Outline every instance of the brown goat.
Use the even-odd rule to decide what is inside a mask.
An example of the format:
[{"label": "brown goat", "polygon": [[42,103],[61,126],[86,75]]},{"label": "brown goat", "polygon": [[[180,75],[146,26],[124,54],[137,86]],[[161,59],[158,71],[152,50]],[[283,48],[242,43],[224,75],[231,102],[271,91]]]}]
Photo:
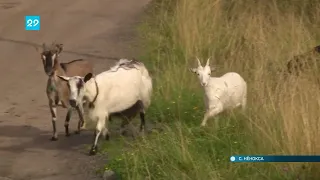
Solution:
[{"label": "brown goat", "polygon": [[316,64],[320,63],[320,45],[319,45],[315,47],[310,51],[306,53],[299,55],[293,57],[287,64],[287,68],[289,73],[299,75],[303,70],[310,69],[310,67],[316,63]]},{"label": "brown goat", "polygon": [[[46,91],[49,102],[49,106],[52,117],[53,135],[51,139],[53,141],[58,140],[58,135],[56,129],[56,123],[57,115],[56,108],[60,101],[63,107],[68,109],[65,121],[65,130],[66,136],[70,136],[69,129],[69,123],[73,109],[74,107],[78,113],[79,117],[78,128],[76,132],[77,134],[80,133],[81,128],[85,127],[83,104],[78,104],[73,101],[69,101],[69,95],[68,84],[57,77],[59,76],[84,76],[89,73],[93,73],[93,66],[89,61],[81,59],[74,60],[67,63],[60,63],[58,58],[63,49],[63,44],[58,44],[52,43],[51,47],[47,47],[45,42],[42,47],[43,49],[40,54],[43,62],[44,71],[48,76]],[[81,86],[81,84],[78,85]]]}]

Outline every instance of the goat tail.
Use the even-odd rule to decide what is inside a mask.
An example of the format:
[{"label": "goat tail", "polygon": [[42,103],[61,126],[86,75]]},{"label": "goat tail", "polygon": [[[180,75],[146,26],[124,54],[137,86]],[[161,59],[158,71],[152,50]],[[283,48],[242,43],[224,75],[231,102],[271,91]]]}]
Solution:
[{"label": "goat tail", "polygon": [[151,99],[153,87],[152,84],[152,79],[149,77],[143,77],[142,81],[143,81],[144,86],[143,95],[142,94],[144,101],[143,99],[144,103],[143,101],[145,107],[149,107],[151,103]]},{"label": "goat tail", "polygon": [[[142,99],[141,99],[143,103],[145,108],[148,108],[150,106],[151,102],[152,91],[153,89],[152,80],[150,76],[147,75],[149,74],[144,74],[146,75],[142,75],[142,81],[141,94]],[[147,70],[146,73],[148,73]]]},{"label": "goat tail", "polygon": [[139,70],[141,74],[142,85],[140,91],[141,99],[143,103],[145,109],[146,109],[150,106],[151,102],[152,90],[153,90],[152,79],[148,70],[143,63],[141,63],[139,69]]}]

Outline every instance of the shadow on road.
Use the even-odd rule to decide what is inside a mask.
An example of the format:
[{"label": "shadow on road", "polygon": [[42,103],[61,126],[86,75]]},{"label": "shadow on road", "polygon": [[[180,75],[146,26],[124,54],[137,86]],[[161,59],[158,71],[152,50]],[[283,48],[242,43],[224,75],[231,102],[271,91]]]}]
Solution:
[{"label": "shadow on road", "polygon": [[[51,132],[42,130],[36,127],[31,126],[27,125],[18,125],[20,126],[12,125],[0,125],[0,139],[13,138],[8,142],[4,142],[5,146],[0,146],[0,151],[4,151],[15,152],[19,153],[27,151],[37,151],[37,149],[50,150],[73,151],[76,149],[82,153],[87,154],[91,145],[93,138],[93,132],[89,130],[85,130],[80,133],[82,134],[75,134],[72,130],[70,137],[65,137],[64,133],[60,132],[58,137],[58,141],[51,141]],[[121,135],[119,134],[120,128],[119,124],[115,123],[110,126],[110,131],[111,135],[110,140],[111,141],[120,137]],[[127,130],[125,135],[121,137],[124,137],[129,140],[130,138],[132,141],[132,135],[130,130]],[[101,136],[99,140],[99,144],[107,141]],[[86,146],[89,148],[84,148]]]},{"label": "shadow on road", "polygon": [[2,137],[17,138],[16,142],[14,139],[9,142],[5,142],[6,146],[4,147],[0,147],[0,150],[8,151],[13,152],[20,152],[25,151],[29,149],[52,149],[50,150],[57,149],[67,151],[77,149],[86,144],[90,144],[92,142],[93,136],[92,132],[88,131],[84,131],[80,134],[72,134],[68,137],[64,136],[61,132],[58,141],[50,141],[51,133],[47,131],[43,131],[35,127],[31,126],[20,126],[2,125],[0,128],[0,138]]}]

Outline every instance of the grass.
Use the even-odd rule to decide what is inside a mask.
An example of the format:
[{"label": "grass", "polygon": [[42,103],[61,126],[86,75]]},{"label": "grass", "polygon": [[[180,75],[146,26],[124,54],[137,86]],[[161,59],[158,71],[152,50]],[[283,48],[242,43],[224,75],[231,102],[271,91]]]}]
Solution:
[{"label": "grass", "polygon": [[[237,154],[293,154],[320,154],[320,146],[318,142],[320,122],[320,92],[316,77],[317,64],[312,72],[297,78],[281,76],[280,72],[288,60],[294,55],[308,51],[320,42],[319,24],[320,6],[316,0],[272,0],[268,1],[248,0],[154,0],[151,4],[145,20],[140,29],[144,52],[141,57],[152,72],[154,87],[152,104],[148,111],[148,120],[163,123],[164,132],[155,131],[146,137],[130,142],[119,140],[114,157],[105,167],[115,170],[123,179],[188,180],[200,179],[225,180],[243,180],[270,179],[274,180],[297,179],[320,179],[319,164],[311,163],[307,164],[295,163],[245,163],[237,164],[229,162],[229,156]],[[247,82],[249,87],[248,108],[245,114],[238,110],[223,113],[217,117],[208,121],[208,127],[199,128],[204,112],[204,107],[202,98],[203,92],[196,77],[187,68],[196,66],[196,55],[205,63],[206,58],[211,57],[211,66],[217,67],[215,77],[230,71],[235,71],[242,75]],[[114,152],[111,143],[106,150]]]}]

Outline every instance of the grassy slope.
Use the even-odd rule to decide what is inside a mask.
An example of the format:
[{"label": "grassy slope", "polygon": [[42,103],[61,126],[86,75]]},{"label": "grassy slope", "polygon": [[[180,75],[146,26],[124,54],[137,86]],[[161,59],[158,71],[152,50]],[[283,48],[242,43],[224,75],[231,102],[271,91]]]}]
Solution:
[{"label": "grassy slope", "polygon": [[[257,164],[248,163],[234,164],[229,162],[230,155],[237,154],[320,154],[320,148],[317,137],[319,137],[320,93],[319,88],[314,84],[314,75],[307,75],[303,78],[293,80],[289,78],[286,82],[278,73],[292,55],[307,51],[320,42],[319,26],[320,6],[316,0],[274,0],[266,1],[244,0],[227,0],[223,1],[205,0],[161,0],[152,2],[146,22],[140,27],[145,51],[142,58],[152,71],[154,82],[154,89],[152,105],[148,111],[148,120],[164,123],[164,132],[154,132],[144,138],[128,144],[120,140],[107,146],[112,155],[117,156],[106,166],[121,174],[123,179],[178,179],[215,179],[239,180],[274,179],[293,179],[299,177],[303,179],[320,179],[316,164],[306,164],[306,169],[302,169],[300,164],[269,163]],[[245,114],[237,110],[224,113],[209,122],[206,128],[199,127],[204,111],[201,88],[197,80],[188,68],[196,65],[195,56],[201,57],[203,64],[208,57],[212,57],[211,64],[217,67],[216,77],[228,71],[234,71],[239,73],[247,80],[249,88],[249,108]],[[129,147],[129,151],[119,154],[119,148]]]}]

